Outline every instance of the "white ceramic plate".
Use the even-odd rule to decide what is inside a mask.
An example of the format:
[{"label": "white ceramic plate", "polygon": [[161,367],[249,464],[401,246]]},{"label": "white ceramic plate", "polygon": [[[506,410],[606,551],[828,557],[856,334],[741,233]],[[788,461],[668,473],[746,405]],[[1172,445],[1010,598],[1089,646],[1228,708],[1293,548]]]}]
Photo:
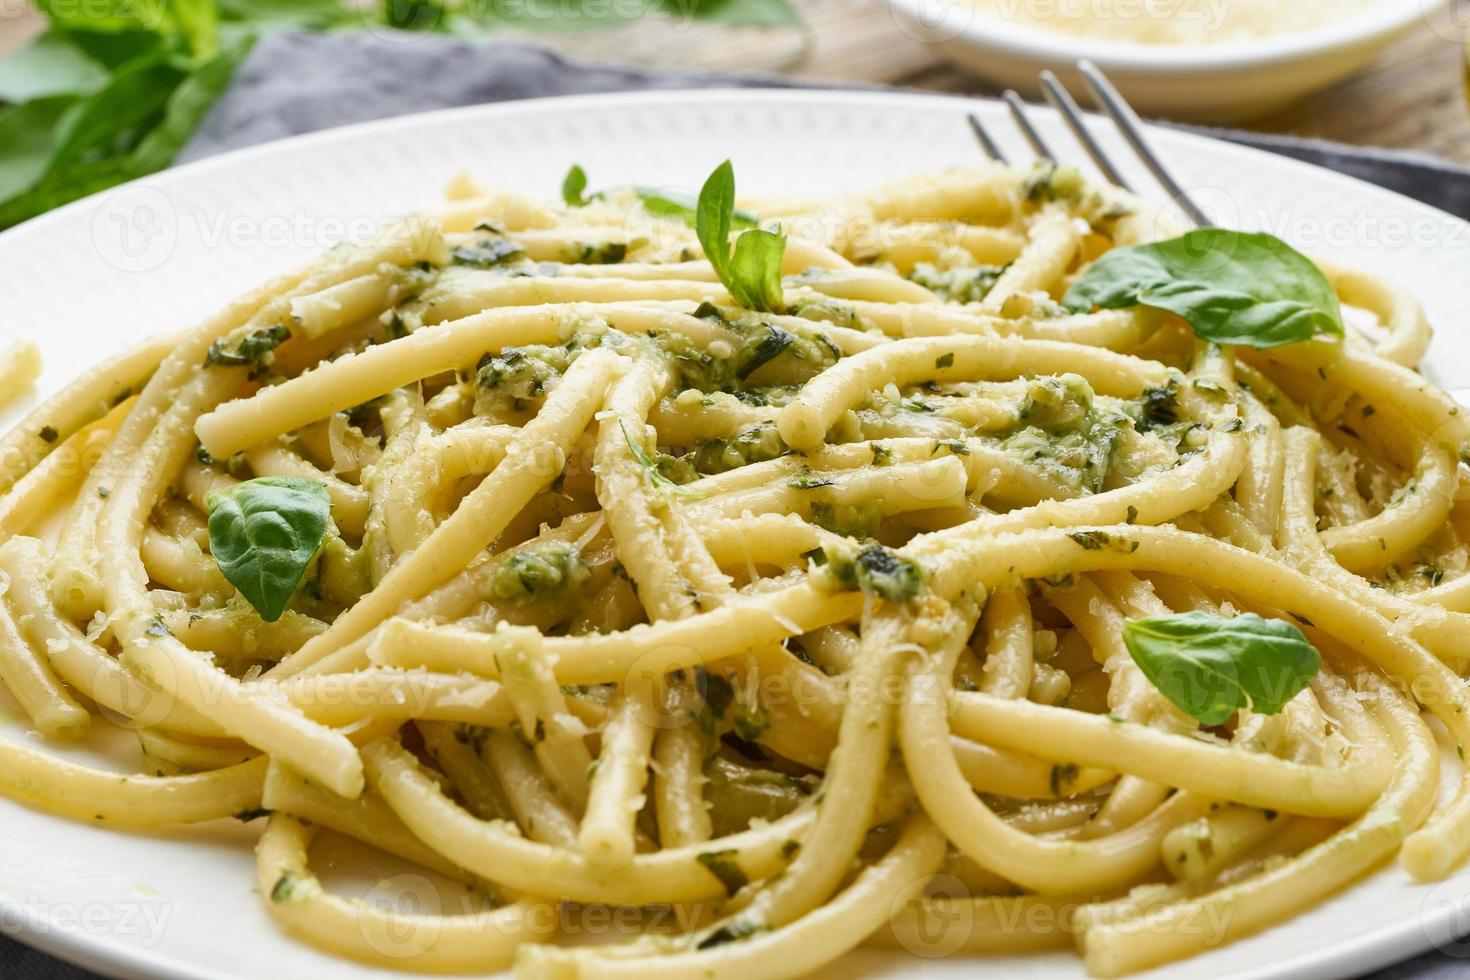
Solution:
[{"label": "white ceramic plate", "polygon": [[[568,164],[580,161],[596,186],[632,182],[694,188],[722,158],[733,157],[741,189],[751,193],[832,193],[978,159],[963,113],[978,109],[999,133],[1008,131],[997,104],[920,96],[741,91],[559,99],[443,112],[331,131],[202,161],[63,208],[0,236],[0,330],[39,340],[48,364],[39,394],[55,390],[84,368],[146,334],[189,324],[264,277],[308,259],[354,228],[436,203],[445,181],[460,167],[471,167],[491,181],[535,194],[555,195]],[[230,822],[169,833],[131,834],[67,822],[0,799],[0,930],[108,974],[147,978],[384,977],[392,975],[323,956],[275,929],[255,892],[251,848],[256,831]],[[1230,225],[1270,230],[1335,260],[1373,268],[1412,285],[1439,331],[1429,365],[1440,382],[1470,384],[1469,225],[1384,190],[1275,156],[1184,134],[1158,131],[1156,137],[1187,184]],[[1391,866],[1329,902],[1254,938],[1218,950],[1187,965],[1197,976],[1351,976],[1450,940],[1470,872],[1438,886],[1417,886]],[[976,960],[927,961],[862,951],[843,967],[870,976],[968,977]],[[984,964],[1008,977],[1080,977],[1080,964],[1069,954]],[[25,739],[17,706],[0,697],[0,738]],[[1054,119],[1043,119],[1055,147],[1068,146]],[[71,757],[99,758],[88,748],[66,750]]]},{"label": "white ceramic plate", "polygon": [[[974,9],[967,0],[889,0],[900,26],[917,39],[938,45],[949,59],[986,77],[1029,94],[1037,91],[1037,73],[1046,67],[1057,71],[1074,91],[1080,91],[1080,76],[1066,68],[1087,57],[1103,69],[1137,109],[1149,115],[1214,122],[1236,121],[1264,115],[1337,82],[1368,63],[1395,39],[1411,30],[1428,30],[1448,0],[1376,0],[1365,10],[1324,28],[1267,38],[1196,45],[1160,45],[1096,39],[1055,32]],[[1046,4],[1045,10],[1094,10],[1100,0],[1015,0]],[[1208,17],[1214,0],[1192,0],[1180,10]],[[1140,9],[1144,4],[1118,4],[1123,11]]]}]

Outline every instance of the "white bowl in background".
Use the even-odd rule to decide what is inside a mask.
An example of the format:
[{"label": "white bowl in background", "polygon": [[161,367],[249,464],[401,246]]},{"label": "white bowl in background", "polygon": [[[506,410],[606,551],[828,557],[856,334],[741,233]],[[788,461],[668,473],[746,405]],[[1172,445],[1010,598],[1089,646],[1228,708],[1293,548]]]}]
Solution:
[{"label": "white bowl in background", "polygon": [[1166,45],[1089,38],[1011,22],[971,7],[965,0],[889,0],[894,15],[907,34],[936,46],[952,61],[989,79],[1031,95],[1038,95],[1037,72],[1050,67],[1075,91],[1081,91],[1081,77],[1070,67],[1084,57],[1098,65],[1140,112],[1155,116],[1211,122],[1239,121],[1265,115],[1335,83],[1367,64],[1394,40],[1418,28],[1428,30],[1432,19],[1450,0],[1377,0],[1369,8],[1328,27],[1265,38],[1192,45]]}]

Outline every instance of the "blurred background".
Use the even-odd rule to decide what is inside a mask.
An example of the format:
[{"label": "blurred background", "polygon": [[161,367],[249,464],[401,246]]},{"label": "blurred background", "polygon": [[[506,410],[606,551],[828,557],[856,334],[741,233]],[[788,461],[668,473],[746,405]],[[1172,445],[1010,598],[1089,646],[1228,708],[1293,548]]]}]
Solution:
[{"label": "blurred background", "polygon": [[[485,27],[485,33],[547,45],[578,58],[661,70],[772,73],[820,83],[874,83],[961,94],[997,94],[1001,87],[950,61],[931,33],[903,24],[887,0],[730,0],[701,4],[699,0],[673,0],[672,9],[637,17],[637,4],[604,0],[605,16],[597,16],[598,0],[561,0],[545,8],[574,12],[559,19],[532,14]],[[1354,144],[1420,150],[1470,165],[1470,113],[1467,109],[1466,39],[1470,37],[1470,6],[1409,0],[1424,22],[1391,43],[1356,74],[1293,105],[1248,121],[1250,130],[1325,138]],[[46,18],[27,0],[0,0],[0,56],[18,50],[46,29]],[[220,9],[255,13],[266,27],[288,18],[293,8],[301,11],[298,23],[309,27],[321,0],[271,0],[231,4],[225,0]],[[938,9],[952,0],[925,0],[909,5],[938,19]],[[709,22],[681,23],[684,17],[696,16],[700,5],[712,8]],[[1032,8],[1067,11],[1068,0],[1043,0]],[[1311,6],[1311,0],[1280,0],[1278,7]],[[778,22],[771,26],[741,26],[741,20]],[[780,24],[782,7],[790,11],[792,24]],[[1191,0],[1176,0],[1183,12],[1190,10]],[[1335,0],[1345,7],[1356,7],[1352,0]],[[1202,11],[1210,0],[1195,0]],[[417,5],[397,0],[406,9]]]},{"label": "blurred background", "polygon": [[[665,72],[737,73],[840,85],[880,84],[951,93],[995,94],[1008,82],[1023,88],[1039,67],[1069,64],[1079,54],[1095,58],[1146,115],[1430,155],[1451,163],[1470,164],[1470,115],[1466,101],[1470,0],[1152,0],[1147,6],[1136,0],[356,0],[154,0],[0,0],[0,229],[73,199],[170,164],[259,41],[283,31],[531,41],[575,58]],[[1138,9],[1162,4],[1176,12],[1151,25],[1139,19]]]}]

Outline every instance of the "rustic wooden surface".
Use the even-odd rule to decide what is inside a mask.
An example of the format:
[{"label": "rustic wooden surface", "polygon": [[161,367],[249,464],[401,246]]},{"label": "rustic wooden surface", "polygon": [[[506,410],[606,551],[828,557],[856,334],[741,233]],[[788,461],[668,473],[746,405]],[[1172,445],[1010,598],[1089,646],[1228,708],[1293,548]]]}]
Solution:
[{"label": "rustic wooden surface", "polygon": [[[538,40],[581,57],[681,70],[772,72],[811,80],[879,83],[950,92],[992,94],[992,86],[946,63],[935,48],[903,33],[882,0],[794,0],[806,19],[806,30],[734,30],[709,26],[683,30],[667,22],[647,22],[610,30],[536,36]],[[1464,36],[1470,28],[1470,0],[1461,0],[1459,17],[1445,13],[1393,46],[1365,71],[1285,112],[1254,122],[1248,128],[1431,153],[1470,165],[1470,112],[1467,108],[1464,67]],[[37,27],[36,19],[11,4],[0,5],[0,53],[25,41]]]}]

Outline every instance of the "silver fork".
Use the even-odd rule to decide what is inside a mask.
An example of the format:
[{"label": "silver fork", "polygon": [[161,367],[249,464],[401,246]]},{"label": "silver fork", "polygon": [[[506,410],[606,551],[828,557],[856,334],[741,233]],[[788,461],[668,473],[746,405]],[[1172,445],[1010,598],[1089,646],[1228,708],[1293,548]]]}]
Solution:
[{"label": "silver fork", "polygon": [[[1077,67],[1098,105],[1111,120],[1139,159],[1188,218],[1199,228],[1213,227],[1213,223],[1182,189],[1147,140],[1141,119],[1102,72],[1090,60],[1077,62]],[[1045,70],[1040,75],[1044,96],[1060,115],[1073,135],[1106,179],[1122,189],[1132,191],[1131,186],[1088,129],[1079,105],[1053,72]],[[1027,103],[1013,90],[1006,90],[1003,97],[1020,132],[1037,157],[1054,164],[1059,162],[1030,120]],[[990,159],[1004,164],[1009,161],[976,114],[970,113],[968,121],[983,150]]]}]

